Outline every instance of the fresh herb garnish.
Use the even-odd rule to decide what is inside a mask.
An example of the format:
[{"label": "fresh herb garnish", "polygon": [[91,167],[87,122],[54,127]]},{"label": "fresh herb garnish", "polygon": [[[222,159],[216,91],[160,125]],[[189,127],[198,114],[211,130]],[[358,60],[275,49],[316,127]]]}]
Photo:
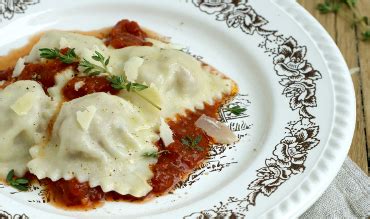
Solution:
[{"label": "fresh herb garnish", "polygon": [[[84,58],[79,64],[80,67],[84,68],[83,72],[90,76],[95,76],[99,75],[103,73],[107,73],[109,75],[108,79],[110,83],[112,88],[119,90],[125,90],[129,92],[133,92],[145,100],[158,109],[161,110],[161,108],[149,99],[138,92],[148,88],[148,86],[143,84],[128,81],[125,76],[116,76],[109,72],[108,66],[110,61],[110,57],[106,58],[100,53],[96,50],[95,53],[91,58],[96,61],[100,62],[101,66],[92,63]],[[74,48],[67,51],[65,55],[61,53],[59,49],[54,49],[44,48],[40,50],[40,57],[48,59],[54,59],[59,58],[62,62],[70,64],[74,62],[80,58],[76,55]]]},{"label": "fresh herb garnish", "polygon": [[57,59],[57,58],[62,62],[68,64],[75,63],[73,62],[78,62],[78,58],[75,52],[75,51],[74,47],[73,49],[68,48],[67,52],[64,54],[58,49],[40,48],[42,49],[39,49],[41,58],[50,59]]},{"label": "fresh herb garnish", "polygon": [[325,0],[324,2],[317,5],[317,10],[319,10],[321,14],[335,13],[340,15],[350,21],[353,27],[357,27],[360,30],[362,38],[365,41],[370,41],[370,32],[369,19],[367,16],[363,16],[361,15],[356,7],[358,0]]},{"label": "fresh herb garnish", "polygon": [[95,76],[104,73],[108,73],[110,74],[107,67],[110,61],[110,57],[109,56],[106,60],[105,58],[102,54],[97,51],[95,51],[95,53],[91,58],[96,61],[100,62],[102,66],[96,65],[85,59],[82,60],[79,65],[80,66],[84,68],[84,71],[82,71],[90,76]]},{"label": "fresh herb garnish", "polygon": [[141,84],[137,83],[129,82],[125,76],[111,76],[109,79],[109,81],[114,89],[121,90],[125,90],[129,92],[132,91],[141,91],[148,88],[148,86]]},{"label": "fresh herb garnish", "polygon": [[242,114],[242,113],[246,111],[246,109],[241,107],[238,105],[237,106],[231,107],[230,106],[227,110],[233,114],[238,116]]},{"label": "fresh herb garnish", "polygon": [[191,138],[193,137],[187,136],[186,136],[181,139],[181,143],[191,149],[194,149],[198,151],[204,151],[204,147],[203,149],[200,145],[199,147],[199,144],[202,139],[202,136],[198,135],[198,136]]},{"label": "fresh herb garnish", "polygon": [[151,152],[147,152],[143,154],[144,157],[151,158],[158,158],[161,154],[170,152],[167,150],[163,150],[161,151]]},{"label": "fresh herb garnish", "polygon": [[114,89],[121,90],[125,90],[129,92],[133,92],[145,100],[153,106],[160,110],[161,110],[161,108],[149,99],[138,92],[148,88],[148,86],[143,84],[135,83],[128,81],[126,77],[124,76],[112,76],[108,78],[108,79]]},{"label": "fresh herb garnish", "polygon": [[11,186],[21,191],[27,191],[28,189],[29,180],[24,178],[15,178],[14,175],[14,170],[12,170],[7,174],[6,181],[10,186]]}]

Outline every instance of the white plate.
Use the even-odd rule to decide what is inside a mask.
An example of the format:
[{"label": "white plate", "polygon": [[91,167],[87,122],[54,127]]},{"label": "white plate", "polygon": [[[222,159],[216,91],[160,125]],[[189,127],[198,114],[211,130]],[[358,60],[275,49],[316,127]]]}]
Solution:
[{"label": "white plate", "polygon": [[200,216],[245,216],[249,218],[286,218],[299,216],[322,194],[337,173],[349,149],[355,124],[355,101],[353,87],[346,65],[338,49],[323,28],[302,8],[293,0],[175,0],[148,1],[140,0],[79,1],[67,0],[62,2],[55,0],[45,1],[27,0],[8,7],[0,0],[0,54],[4,55],[12,48],[21,46],[31,34],[50,29],[89,30],[113,25],[122,18],[136,20],[142,25],[172,38],[173,42],[188,46],[189,51],[234,79],[240,85],[240,94],[234,101],[247,107],[248,111],[237,119],[222,111],[222,117],[242,139],[238,144],[227,147],[215,147],[204,167],[198,170],[172,194],[157,198],[145,204],[107,202],[103,207],[87,212],[64,211],[47,204],[40,194],[48,192],[34,185],[31,192],[19,193],[7,186],[0,186],[0,209],[10,216],[28,218],[62,218],[66,216],[84,218],[118,217],[183,218],[194,218]]}]

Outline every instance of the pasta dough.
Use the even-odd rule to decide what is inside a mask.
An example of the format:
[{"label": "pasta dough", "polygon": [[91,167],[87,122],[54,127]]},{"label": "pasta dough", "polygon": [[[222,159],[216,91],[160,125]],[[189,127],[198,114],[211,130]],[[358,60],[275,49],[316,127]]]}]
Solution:
[{"label": "pasta dough", "polygon": [[55,105],[47,95],[44,92],[41,86],[37,82],[31,81],[19,81],[7,86],[4,90],[0,90],[0,131],[1,135],[0,152],[0,177],[4,179],[10,170],[14,169],[17,176],[23,176],[28,171],[26,164],[30,161],[31,157],[28,152],[30,147],[46,140],[47,130],[48,123],[55,110]]},{"label": "pasta dough", "polygon": [[[34,174],[40,179],[47,177],[55,181],[63,178],[68,180],[74,177],[81,182],[89,182],[91,187],[101,186],[104,192],[115,191],[121,194],[130,194],[137,197],[145,196],[152,188],[148,181],[153,175],[149,165],[155,163],[157,159],[147,158],[142,154],[158,151],[154,144],[159,138],[157,133],[159,128],[159,117],[156,123],[146,123],[141,110],[137,107],[119,97],[103,93],[95,93],[64,103],[54,125],[52,138],[46,146],[38,145],[33,147],[30,151],[33,159],[28,165],[30,172]],[[83,121],[84,117],[80,114],[87,113],[88,124],[86,128],[81,127],[79,119]]]},{"label": "pasta dough", "polygon": [[218,74],[211,73],[210,70],[202,66],[202,63],[195,59],[190,55],[171,47],[162,48],[163,46],[156,47],[138,46],[128,47],[120,49],[107,48],[101,40],[94,37],[79,34],[57,31],[52,31],[47,33],[33,49],[27,60],[32,61],[38,60],[38,48],[75,48],[76,54],[82,59],[86,59],[95,64],[100,65],[90,57],[97,51],[107,58],[110,57],[110,62],[107,69],[114,75],[121,75],[126,73],[127,78],[137,82],[149,85],[154,84],[158,89],[159,94],[162,98],[161,117],[174,119],[177,114],[183,114],[188,110],[202,109],[205,103],[213,104],[214,100],[222,98],[222,95],[232,92],[233,82],[225,78]]}]

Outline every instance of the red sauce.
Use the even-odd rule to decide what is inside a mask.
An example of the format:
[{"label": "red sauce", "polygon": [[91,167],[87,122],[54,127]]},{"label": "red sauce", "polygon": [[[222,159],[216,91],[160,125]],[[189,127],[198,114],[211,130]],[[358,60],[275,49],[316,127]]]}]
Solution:
[{"label": "red sauce", "polygon": [[113,28],[109,34],[107,39],[106,41],[106,45],[109,45],[117,49],[132,46],[152,46],[152,43],[144,41],[147,36],[147,35],[140,27],[137,22],[131,21],[130,21],[126,19],[118,22]]},{"label": "red sauce", "polygon": [[4,80],[7,81],[12,79],[13,68],[12,70],[12,68],[8,68],[8,69],[0,71],[0,81]]},{"label": "red sauce", "polygon": [[1,71],[0,72],[0,81],[5,81],[4,83],[0,85],[0,89],[5,88],[5,87],[13,82],[13,80],[12,76],[13,72],[14,69],[12,68],[8,68],[8,69]]},{"label": "red sauce", "polygon": [[[178,116],[176,121],[170,121],[169,124],[174,134],[174,142],[166,148],[160,140],[156,144],[159,150],[167,150],[170,152],[161,154],[157,163],[151,167],[154,175],[150,182],[153,188],[151,192],[144,197],[138,198],[128,195],[121,195],[115,192],[104,193],[100,187],[90,188],[88,183],[80,183],[76,180],[71,180],[67,181],[62,179],[54,183],[48,179],[42,180],[49,188],[51,200],[59,206],[66,207],[69,209],[90,209],[102,203],[103,200],[126,201],[144,201],[156,196],[162,195],[170,191],[179,182],[183,179],[203,162],[207,158],[210,148],[214,142],[200,129],[195,126],[195,122],[203,113],[214,118],[218,118],[218,110],[222,103],[231,97],[225,97],[223,101],[219,101],[213,105],[206,105],[204,109],[194,112],[188,111],[186,116]],[[203,148],[203,150],[189,148],[181,143],[181,139],[186,136],[194,137],[197,136],[202,136],[199,146]]]},{"label": "red sauce", "polygon": [[[104,92],[112,94],[116,94],[120,91],[113,88],[112,87],[106,77],[102,77],[94,76],[92,77],[87,76],[83,77],[76,77],[72,79],[66,84],[62,90],[62,92],[66,100],[70,100],[78,98],[86,95],[89,94],[97,92]],[[75,84],[79,82],[83,82],[83,86],[77,90],[75,88]]]},{"label": "red sauce", "polygon": [[50,60],[43,63],[39,63],[33,64],[34,63],[25,64],[25,67],[21,74],[17,79],[18,80],[31,80],[38,81],[43,87],[45,91],[49,88],[54,86],[55,84],[55,75],[56,75],[62,71],[70,67],[77,68],[77,63],[73,64],[65,64],[58,60]]}]

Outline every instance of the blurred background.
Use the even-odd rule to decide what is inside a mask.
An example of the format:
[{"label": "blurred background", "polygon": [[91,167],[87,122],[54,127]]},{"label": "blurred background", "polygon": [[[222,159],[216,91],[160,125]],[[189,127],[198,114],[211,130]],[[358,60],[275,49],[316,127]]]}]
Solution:
[{"label": "blurred background", "polygon": [[357,110],[356,123],[356,127],[349,155],[352,160],[359,165],[362,170],[369,175],[370,151],[370,73],[370,33],[369,29],[370,13],[370,0],[296,0],[320,22],[329,33],[338,46],[342,53],[352,74],[352,78],[356,94]]}]

